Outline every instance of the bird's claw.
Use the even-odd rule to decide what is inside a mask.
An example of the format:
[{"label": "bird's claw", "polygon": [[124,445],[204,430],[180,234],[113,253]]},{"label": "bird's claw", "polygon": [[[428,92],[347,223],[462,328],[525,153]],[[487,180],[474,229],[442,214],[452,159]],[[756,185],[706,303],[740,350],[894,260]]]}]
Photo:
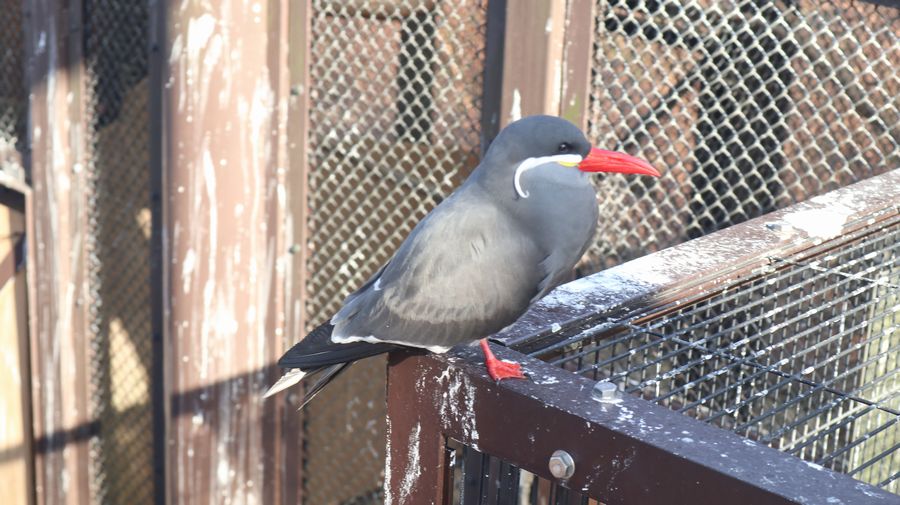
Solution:
[{"label": "bird's claw", "polygon": [[504,379],[525,379],[526,377],[519,363],[496,360],[489,360],[486,364],[487,372],[494,381],[498,382]]}]

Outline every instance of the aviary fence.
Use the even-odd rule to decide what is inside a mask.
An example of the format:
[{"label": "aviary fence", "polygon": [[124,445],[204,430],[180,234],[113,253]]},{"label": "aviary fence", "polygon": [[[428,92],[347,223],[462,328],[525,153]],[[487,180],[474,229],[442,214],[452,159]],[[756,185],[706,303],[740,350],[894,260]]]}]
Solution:
[{"label": "aviary fence", "polygon": [[294,411],[295,394],[264,404],[257,396],[277,375],[274,359],[311,326],[328,317],[344,296],[386,260],[412,225],[462,181],[500,127],[522,114],[560,114],[583,126],[597,145],[641,155],[665,173],[660,180],[597,179],[603,222],[579,273],[588,274],[887,171],[900,163],[900,16],[890,2],[844,1],[569,0],[565,1],[332,0],[189,3],[180,6],[142,0],[77,0],[68,3],[0,1],[0,182],[15,194],[16,213],[25,208],[28,282],[29,334],[19,361],[27,400],[16,404],[29,431],[0,453],[7,460],[24,457],[34,472],[26,478],[37,503],[241,502],[376,503],[383,499],[385,360],[360,362],[299,417]]},{"label": "aviary fence", "polygon": [[525,504],[736,503],[897,503],[900,480],[900,169],[889,173],[566,284],[537,304],[522,320],[492,339],[503,346],[501,358],[520,362],[531,380],[494,382],[485,373],[477,349],[470,346],[444,356],[395,354],[389,368],[387,503]]}]

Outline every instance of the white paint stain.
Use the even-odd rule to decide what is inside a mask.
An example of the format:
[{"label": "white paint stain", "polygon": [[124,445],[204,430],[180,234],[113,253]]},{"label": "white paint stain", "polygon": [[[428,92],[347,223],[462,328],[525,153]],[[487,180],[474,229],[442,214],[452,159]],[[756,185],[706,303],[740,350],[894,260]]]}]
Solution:
[{"label": "white paint stain", "polygon": [[170,49],[169,62],[171,64],[176,64],[181,56],[183,49],[183,40],[181,34],[178,34],[173,40],[171,50]]},{"label": "white paint stain", "polygon": [[420,443],[421,427],[418,422],[410,434],[408,444],[408,459],[405,473],[401,482],[400,491],[400,503],[407,503],[410,495],[418,479],[421,475],[420,454]]},{"label": "white paint stain", "polygon": [[846,221],[853,213],[852,209],[838,205],[834,205],[828,208],[802,210],[789,213],[782,219],[795,228],[804,231],[811,237],[826,240],[838,236],[841,232]]},{"label": "white paint stain", "polygon": [[552,90],[550,98],[552,101],[551,106],[551,110],[559,110],[560,108],[562,81],[562,61],[555,58],[553,66],[554,70],[552,84]]},{"label": "white paint stain", "polygon": [[189,249],[186,253],[182,265],[182,270],[181,274],[182,282],[182,290],[184,294],[188,294],[190,291],[192,277],[196,266],[196,254],[194,249]]},{"label": "white paint stain", "polygon": [[190,19],[188,27],[187,40],[187,58],[196,60],[199,56],[201,50],[204,49],[213,33],[216,25],[216,18],[209,14],[208,12],[198,17]]},{"label": "white paint stain", "polygon": [[522,118],[521,104],[521,95],[518,89],[514,89],[513,94],[513,98],[510,113],[510,121],[516,121]]},{"label": "white paint stain", "polygon": [[452,421],[462,426],[464,442],[469,443],[477,449],[479,434],[477,430],[475,410],[474,406],[476,393],[474,385],[470,383],[466,375],[446,369],[437,380],[441,386],[438,390],[441,396],[438,398],[441,417],[448,427]]}]

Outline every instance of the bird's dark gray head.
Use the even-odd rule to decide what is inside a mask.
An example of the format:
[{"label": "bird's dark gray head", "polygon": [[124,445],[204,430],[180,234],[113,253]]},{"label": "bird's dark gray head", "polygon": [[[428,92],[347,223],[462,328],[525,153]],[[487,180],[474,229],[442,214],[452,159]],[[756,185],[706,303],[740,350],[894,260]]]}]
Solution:
[{"label": "bird's dark gray head", "polygon": [[579,128],[567,120],[553,116],[535,115],[515,121],[502,130],[489,147],[485,160],[496,163],[518,163],[530,158],[547,158],[563,155],[575,155],[585,158],[591,149],[591,145]]},{"label": "bird's dark gray head", "polygon": [[522,178],[524,173],[538,167],[546,167],[551,164],[558,165],[562,170],[545,171],[544,182],[548,182],[546,175],[558,183],[590,185],[580,172],[616,172],[659,176],[658,172],[645,162],[624,154],[593,148],[579,128],[567,120],[553,116],[537,115],[527,117],[510,124],[493,141],[482,163],[473,175],[474,179],[479,181],[493,193],[506,195],[511,185],[515,190],[515,194],[522,198],[528,198],[529,192],[522,186]]}]

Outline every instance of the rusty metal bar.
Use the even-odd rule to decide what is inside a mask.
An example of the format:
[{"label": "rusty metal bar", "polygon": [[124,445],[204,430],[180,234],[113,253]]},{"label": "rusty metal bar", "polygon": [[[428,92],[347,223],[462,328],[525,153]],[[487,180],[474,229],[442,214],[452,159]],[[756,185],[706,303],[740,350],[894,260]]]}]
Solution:
[{"label": "rusty metal bar", "polygon": [[[445,356],[394,354],[389,371],[389,405],[390,439],[386,493],[397,503],[441,503],[443,494],[441,460],[435,456],[441,437],[455,440],[535,474],[612,505],[629,503],[670,504],[673,496],[686,503],[717,504],[726,496],[730,503],[826,503],[896,503],[896,496],[841,474],[836,473],[626,394],[616,402],[599,402],[592,396],[594,382],[502,347],[497,356],[521,362],[533,381],[506,381],[496,384],[485,375],[477,349],[467,346]],[[547,467],[551,454],[559,448],[569,453],[575,461],[575,472],[565,483],[553,478]]]},{"label": "rusty metal bar", "polygon": [[[225,4],[177,6],[167,2],[160,46],[164,57],[161,76],[166,85],[161,98],[162,153],[163,345],[168,368],[165,377],[167,404],[165,469],[168,503],[215,503],[233,495],[263,503],[274,503],[280,489],[279,474],[298,470],[279,468],[271,453],[279,446],[280,418],[277,405],[261,401],[261,393],[276,374],[273,365],[283,347],[283,274],[287,251],[282,238],[285,209],[285,145],[278,140],[286,129],[288,77],[279,70],[286,60],[286,1],[272,0],[251,4],[231,0]],[[235,384],[222,379],[262,369]]]},{"label": "rusty metal bar", "polygon": [[39,439],[57,433],[65,434],[63,440],[53,440],[52,448],[35,454],[36,503],[89,503],[90,491],[88,433],[72,428],[90,426],[89,347],[87,337],[87,292],[84,230],[86,218],[83,107],[84,86],[82,48],[82,3],[78,1],[62,4],[46,1],[35,1],[24,4],[29,112],[27,131],[27,150],[33,189],[30,210],[28,287],[29,293],[34,437]]}]

